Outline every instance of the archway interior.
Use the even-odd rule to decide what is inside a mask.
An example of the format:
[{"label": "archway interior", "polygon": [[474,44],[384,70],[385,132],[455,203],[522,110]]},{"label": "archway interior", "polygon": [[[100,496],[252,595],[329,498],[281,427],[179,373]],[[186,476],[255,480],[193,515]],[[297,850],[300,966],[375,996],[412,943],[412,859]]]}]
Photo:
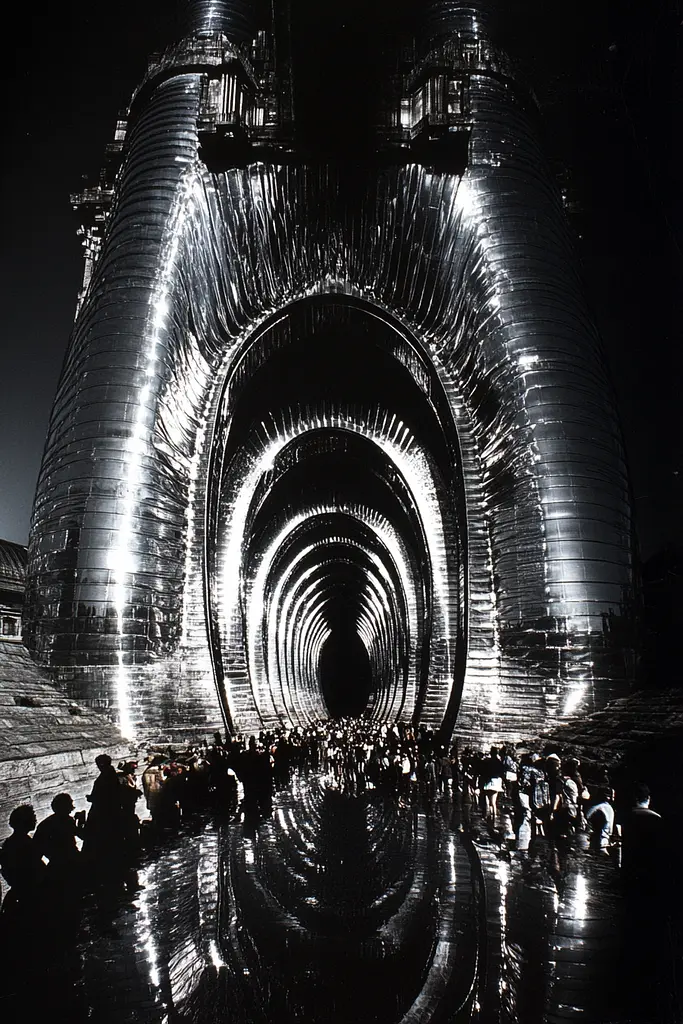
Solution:
[{"label": "archway interior", "polygon": [[363,714],[368,707],[372,688],[371,666],[367,651],[358,634],[353,596],[340,591],[336,596],[333,607],[329,611],[330,634],[322,648],[319,661],[321,693],[331,718],[357,717]]},{"label": "archway interior", "polygon": [[[338,301],[304,302],[259,337],[226,387],[223,402],[224,425],[216,428],[209,547],[209,613],[219,688],[230,716],[239,724],[302,723],[324,717],[368,715],[384,719],[419,719],[435,669],[432,651],[438,646],[443,674],[450,673],[448,647],[462,641],[461,532],[456,441],[451,423],[444,424],[444,400],[404,340],[378,317]],[[239,566],[233,556],[239,538]]]},{"label": "archway interior", "polygon": [[422,440],[440,466],[446,471],[452,460],[443,426],[424,393],[410,373],[387,348],[379,345],[373,334],[379,322],[367,321],[350,326],[347,316],[339,316],[321,330],[311,331],[302,337],[293,336],[286,347],[276,349],[247,382],[234,409],[227,451],[228,457],[269,417],[284,409],[317,406],[321,403],[372,406],[392,413]]}]

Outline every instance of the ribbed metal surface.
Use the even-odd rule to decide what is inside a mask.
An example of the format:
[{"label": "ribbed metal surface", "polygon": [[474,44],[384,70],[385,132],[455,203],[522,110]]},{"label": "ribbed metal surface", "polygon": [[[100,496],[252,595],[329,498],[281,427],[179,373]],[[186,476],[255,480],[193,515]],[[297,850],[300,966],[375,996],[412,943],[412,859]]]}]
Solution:
[{"label": "ribbed metal surface", "polygon": [[[463,176],[414,163],[357,173],[350,189],[343,168],[309,163],[256,163],[211,174],[199,158],[197,124],[202,86],[201,74],[177,74],[153,90],[133,129],[105,244],[76,326],[54,406],[36,498],[30,545],[28,643],[39,661],[62,669],[77,696],[115,705],[125,729],[178,729],[220,718],[212,674],[217,674],[238,725],[253,726],[266,711],[254,703],[244,588],[254,569],[231,542],[236,514],[267,481],[277,451],[301,429],[332,429],[321,409],[298,408],[259,464],[259,431],[241,437],[243,472],[230,453],[216,463],[216,448],[231,431],[231,381],[246,373],[265,329],[289,304],[342,295],[391,332],[404,332],[423,363],[435,377],[430,389],[445,431],[455,425],[460,443],[444,482],[417,467],[418,452],[382,440],[398,474],[414,495],[428,543],[434,616],[425,720],[438,725],[465,678],[458,729],[514,736],[595,707],[623,692],[630,673],[631,513],[621,439],[595,332],[584,303],[567,228],[526,107],[506,80],[474,66],[468,73],[471,130],[468,167]],[[473,38],[481,38],[477,19],[467,6],[455,11]],[[226,550],[236,589],[232,605],[225,596]],[[372,438],[376,414],[366,413],[354,430]],[[220,490],[229,478],[235,486],[226,504]],[[466,633],[467,661],[457,652]]]},{"label": "ribbed metal surface", "polygon": [[250,40],[256,35],[253,0],[185,0],[183,15],[184,28],[188,33],[197,34],[222,32],[235,42]]},{"label": "ribbed metal surface", "polygon": [[479,0],[475,3],[459,2],[455,0],[437,0],[425,6],[422,35],[425,41],[432,42],[449,37],[479,39],[487,30],[495,5],[487,0]]}]

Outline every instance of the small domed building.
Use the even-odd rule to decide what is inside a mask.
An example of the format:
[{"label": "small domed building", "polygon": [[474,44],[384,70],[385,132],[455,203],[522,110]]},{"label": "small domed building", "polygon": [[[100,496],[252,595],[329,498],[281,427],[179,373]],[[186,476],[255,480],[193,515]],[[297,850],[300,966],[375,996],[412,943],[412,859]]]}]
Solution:
[{"label": "small domed building", "polygon": [[0,540],[0,636],[2,640],[17,643],[21,643],[21,619],[24,593],[27,558],[27,550],[24,546],[5,540]]}]

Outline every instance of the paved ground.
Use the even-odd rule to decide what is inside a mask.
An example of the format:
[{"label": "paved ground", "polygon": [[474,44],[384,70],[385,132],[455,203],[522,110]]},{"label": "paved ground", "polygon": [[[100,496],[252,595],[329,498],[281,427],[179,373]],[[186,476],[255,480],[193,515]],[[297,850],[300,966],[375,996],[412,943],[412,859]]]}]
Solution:
[{"label": "paved ground", "polygon": [[234,1024],[342,1024],[442,1024],[469,1020],[541,1024],[579,1020],[599,1024],[656,1024],[681,1020],[674,969],[680,957],[679,934],[661,907],[635,917],[622,898],[614,860],[573,845],[558,849],[540,839],[526,852],[517,852],[474,811],[445,802],[399,806],[370,794],[354,798],[328,788],[318,776],[296,776],[290,790],[275,797],[273,818],[255,828],[203,815],[145,851],[137,877],[125,876],[87,899],[79,931],[73,936],[32,928],[29,935],[5,935],[0,990],[0,1016],[7,1021],[51,1018],[99,1024],[206,1024],[219,1021]]}]

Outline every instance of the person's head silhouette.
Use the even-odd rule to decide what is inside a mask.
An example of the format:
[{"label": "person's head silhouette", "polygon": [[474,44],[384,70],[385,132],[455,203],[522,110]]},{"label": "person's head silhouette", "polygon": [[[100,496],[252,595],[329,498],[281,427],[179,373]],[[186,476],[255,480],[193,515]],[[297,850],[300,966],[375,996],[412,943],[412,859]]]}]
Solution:
[{"label": "person's head silhouette", "polygon": [[15,833],[26,835],[35,829],[37,822],[36,814],[31,804],[22,804],[15,808],[11,813],[9,817],[9,824]]},{"label": "person's head silhouette", "polygon": [[60,793],[55,796],[51,803],[51,807],[54,813],[60,817],[68,817],[74,809],[74,804],[71,796],[67,793]]},{"label": "person's head silhouette", "polygon": [[649,808],[651,794],[649,786],[645,783],[640,782],[635,784],[633,791],[633,806],[638,807]]}]

